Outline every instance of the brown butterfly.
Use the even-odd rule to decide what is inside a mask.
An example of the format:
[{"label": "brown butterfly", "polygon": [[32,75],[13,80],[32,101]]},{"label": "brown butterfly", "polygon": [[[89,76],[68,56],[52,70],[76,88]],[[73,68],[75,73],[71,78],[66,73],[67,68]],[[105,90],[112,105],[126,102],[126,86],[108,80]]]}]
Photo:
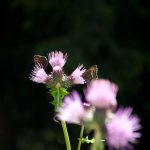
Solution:
[{"label": "brown butterfly", "polygon": [[98,70],[97,65],[94,65],[92,66],[84,72],[82,76],[86,82],[87,83],[88,83],[92,80],[98,78],[97,71],[98,73]]},{"label": "brown butterfly", "polygon": [[44,56],[38,55],[34,55],[34,63],[37,65],[42,65],[45,70],[47,66],[48,65],[48,61],[46,57]]}]

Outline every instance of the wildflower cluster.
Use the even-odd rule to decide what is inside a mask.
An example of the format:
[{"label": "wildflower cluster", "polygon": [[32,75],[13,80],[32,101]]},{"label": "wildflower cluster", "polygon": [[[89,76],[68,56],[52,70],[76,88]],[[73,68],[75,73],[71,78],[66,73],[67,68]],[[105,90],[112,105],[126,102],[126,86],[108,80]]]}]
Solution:
[{"label": "wildflower cluster", "polygon": [[63,53],[59,51],[57,51],[49,53],[48,57],[48,61],[52,68],[52,72],[49,74],[47,74],[43,67],[42,63],[40,63],[36,64],[31,74],[31,80],[35,82],[44,84],[48,86],[50,88],[55,88],[59,85],[61,87],[67,88],[73,85],[74,84],[84,84],[85,82],[85,81],[82,76],[82,75],[85,71],[83,65],[79,65],[73,72],[72,74],[68,76],[64,73],[63,66],[65,65],[67,58],[67,54],[63,54]]},{"label": "wildflower cluster", "polygon": [[[61,121],[66,121],[67,123],[71,123],[81,125],[83,130],[83,125],[85,128],[95,130],[95,136],[91,141],[88,137],[84,138],[82,133],[79,140],[78,150],[80,150],[81,143],[91,143],[95,146],[91,147],[92,150],[97,149],[103,149],[102,145],[104,144],[98,141],[106,140],[106,142],[110,148],[121,149],[128,148],[132,148],[132,143],[136,143],[138,138],[142,135],[137,131],[141,129],[140,121],[137,116],[132,114],[132,107],[123,108],[121,107],[117,109],[117,98],[118,86],[114,83],[106,79],[92,78],[91,82],[87,84],[87,85],[84,91],[85,100],[83,100],[78,92],[74,90],[71,94],[67,95],[68,92],[64,94],[60,89],[64,89],[68,90],[68,88],[75,84],[84,84],[86,80],[83,75],[86,71],[82,64],[76,68],[71,75],[67,76],[64,72],[63,67],[65,64],[67,59],[67,55],[60,52],[57,51],[49,53],[48,61],[52,68],[52,72],[49,74],[46,73],[41,63],[35,65],[34,69],[31,74],[31,80],[38,83],[42,83],[53,90],[53,94],[54,99],[58,100],[58,95],[64,99],[62,103],[58,105],[56,113],[56,118]],[[55,89],[59,89],[59,93],[55,93]]]}]

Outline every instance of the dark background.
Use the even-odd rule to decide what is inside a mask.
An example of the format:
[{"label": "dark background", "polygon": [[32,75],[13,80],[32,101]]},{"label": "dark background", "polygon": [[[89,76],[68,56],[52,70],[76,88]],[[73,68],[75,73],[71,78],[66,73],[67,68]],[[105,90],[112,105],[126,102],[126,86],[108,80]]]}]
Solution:
[{"label": "dark background", "polygon": [[[119,105],[127,106],[129,105],[134,108],[134,113],[138,114],[141,119],[141,123],[143,127],[142,132],[143,136],[140,140],[140,144],[136,145],[135,149],[140,150],[149,149],[150,125],[150,105],[149,92],[150,70],[150,55],[149,51],[150,45],[149,33],[150,23],[150,6],[146,1],[140,0],[89,0],[85,1],[79,0],[2,0],[0,6],[0,64],[1,70],[0,75],[1,77],[0,88],[0,150],[52,150],[65,149],[61,126],[53,121],[53,107],[48,103],[51,99],[48,94],[46,89],[43,85],[37,84],[29,80],[30,73],[33,67],[33,58],[34,54],[39,54],[47,56],[50,51],[59,50],[68,53],[68,60],[64,70],[69,73],[79,64],[83,64],[88,67],[94,64],[98,65],[100,77],[107,78],[117,83],[119,87],[118,100]],[[77,140],[79,128],[77,125],[69,125],[69,131],[71,138],[71,142],[73,146],[73,150],[76,149]],[[84,144],[82,149],[88,149]]]}]

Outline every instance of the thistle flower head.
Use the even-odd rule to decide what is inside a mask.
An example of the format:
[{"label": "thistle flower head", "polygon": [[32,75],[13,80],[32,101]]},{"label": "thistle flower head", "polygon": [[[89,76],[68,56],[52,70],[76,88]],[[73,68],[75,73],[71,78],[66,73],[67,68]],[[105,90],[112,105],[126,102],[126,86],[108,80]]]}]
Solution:
[{"label": "thistle flower head", "polygon": [[75,91],[70,95],[65,97],[62,107],[58,109],[58,113],[57,116],[59,120],[63,120],[69,123],[79,124],[84,121],[90,121],[93,117],[93,113],[94,113],[93,109],[85,109],[83,103],[82,103],[80,95]]},{"label": "thistle flower head", "polygon": [[74,84],[84,84],[85,82],[85,81],[82,76],[82,74],[87,70],[85,69],[84,69],[83,65],[79,65],[73,72],[71,75],[71,77],[73,81]]},{"label": "thistle flower head", "polygon": [[35,66],[31,74],[31,78],[30,79],[35,82],[40,83],[41,83],[45,84],[46,82],[50,77],[48,74],[47,76],[47,74],[41,65],[35,65]]},{"label": "thistle flower head", "polygon": [[117,105],[116,96],[118,89],[117,85],[114,85],[116,84],[110,82],[109,80],[101,79],[96,79],[98,80],[94,80],[90,83],[85,91],[86,100],[91,104],[98,108],[103,109],[108,109],[116,106]]},{"label": "thistle flower head", "polygon": [[130,107],[125,109],[121,108],[115,113],[111,121],[106,122],[106,127],[107,133],[106,137],[108,144],[110,147],[118,149],[123,148],[131,148],[131,143],[134,143],[138,140],[135,140],[141,136],[141,135],[137,130],[141,129],[141,125],[139,123],[139,118],[136,116],[131,114],[132,112],[132,107],[131,109]]},{"label": "thistle flower head", "polygon": [[82,104],[81,99],[78,93],[74,91],[71,95],[65,97],[64,102],[61,108],[59,109],[57,117],[59,118],[57,119],[63,120],[69,123],[72,123],[79,124],[84,116],[85,110],[84,112],[84,108]]},{"label": "thistle flower head", "polygon": [[67,54],[64,54],[60,51],[56,51],[54,52],[55,51],[49,53],[49,62],[51,65],[53,69],[53,71],[61,71],[62,69],[62,68],[66,62],[67,56]]}]

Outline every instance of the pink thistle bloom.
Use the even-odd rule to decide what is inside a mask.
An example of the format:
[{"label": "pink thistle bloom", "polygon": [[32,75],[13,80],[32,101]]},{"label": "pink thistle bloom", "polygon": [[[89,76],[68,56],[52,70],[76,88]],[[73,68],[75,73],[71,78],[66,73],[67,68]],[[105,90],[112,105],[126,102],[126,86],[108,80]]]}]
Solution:
[{"label": "pink thistle bloom", "polygon": [[66,62],[67,56],[67,54],[63,54],[63,53],[59,51],[54,51],[56,52],[52,51],[54,52],[50,52],[48,58],[49,58],[49,62],[51,65],[54,71],[61,71],[62,69],[62,68]]},{"label": "pink thistle bloom", "polygon": [[139,123],[140,120],[139,119],[136,115],[131,115],[132,111],[132,108],[130,107],[128,108],[124,108],[126,109],[121,108],[115,113],[111,121],[106,122],[106,128],[107,132],[106,139],[110,148],[120,149],[121,148],[126,148],[131,149],[132,147],[131,143],[135,143],[137,142],[137,138],[141,137],[141,133],[137,132],[140,128],[141,130],[141,125]]},{"label": "pink thistle bloom", "polygon": [[41,65],[35,65],[34,69],[31,74],[31,78],[30,79],[35,82],[40,83],[41,83],[45,84],[46,82],[49,78],[49,77]]},{"label": "pink thistle bloom", "polygon": [[69,123],[73,123],[78,124],[84,119],[85,115],[85,110],[83,105],[81,101],[81,99],[78,93],[74,91],[71,95],[65,97],[63,104],[61,108],[59,108],[58,113],[57,115],[58,119],[65,121]]},{"label": "pink thistle bloom", "polygon": [[86,70],[87,69],[84,69],[83,65],[78,66],[76,69],[75,69],[71,75],[72,79],[73,79],[73,83],[78,84],[84,84],[85,82],[85,81],[82,76],[83,74]]},{"label": "pink thistle bloom", "polygon": [[108,80],[102,79],[96,79],[98,80],[93,80],[89,85],[85,91],[86,100],[91,104],[96,107],[102,109],[107,109],[116,107],[117,103],[116,99],[116,95],[118,90],[118,88],[116,84],[112,83]]}]

